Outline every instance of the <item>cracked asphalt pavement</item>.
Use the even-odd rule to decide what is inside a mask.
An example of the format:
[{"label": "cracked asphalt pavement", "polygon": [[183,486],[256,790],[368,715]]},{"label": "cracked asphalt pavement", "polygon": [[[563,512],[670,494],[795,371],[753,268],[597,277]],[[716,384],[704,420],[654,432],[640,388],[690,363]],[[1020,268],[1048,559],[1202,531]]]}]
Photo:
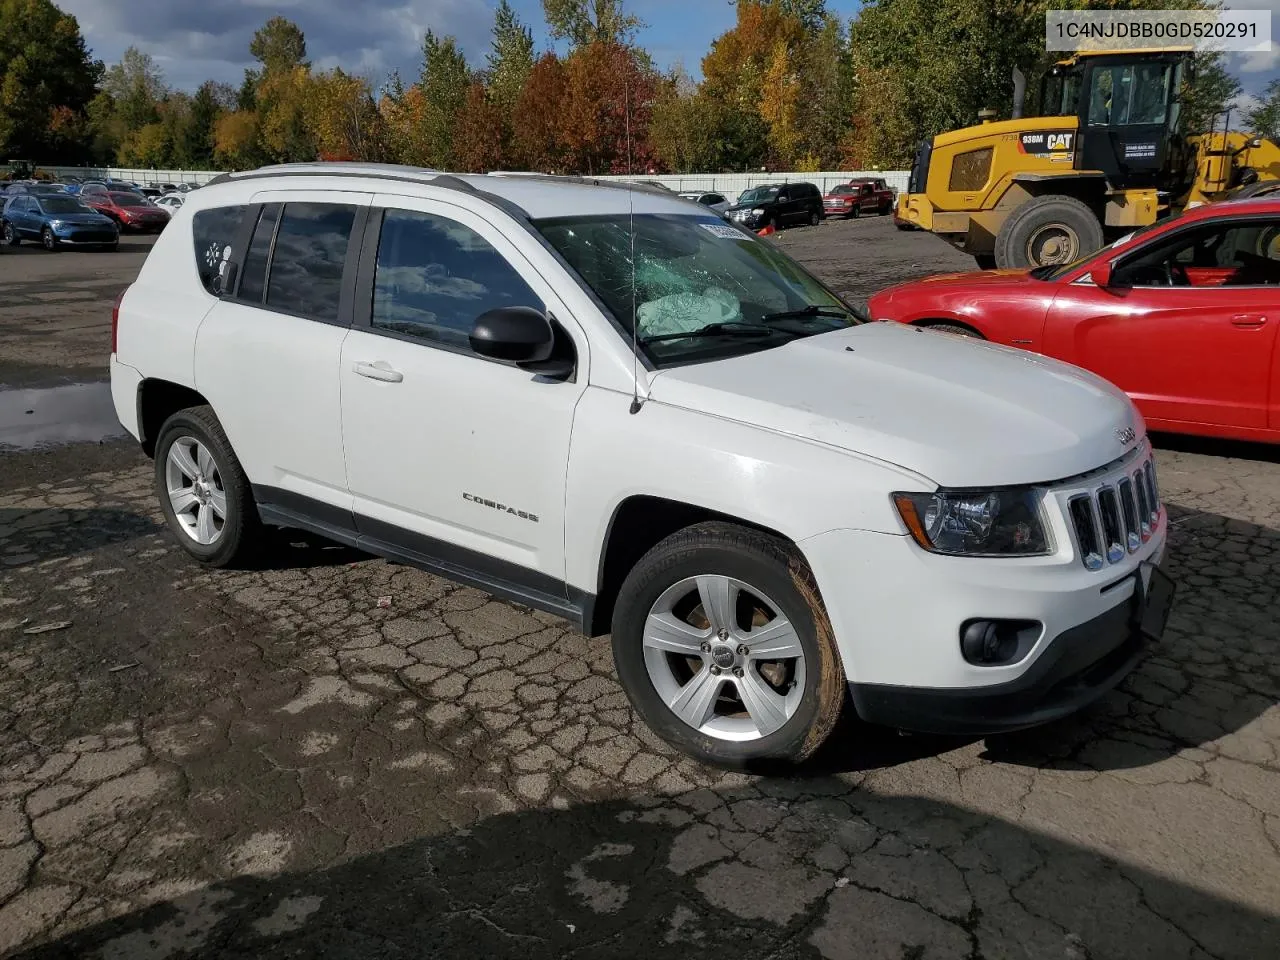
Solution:
[{"label": "cracked asphalt pavement", "polygon": [[[1280,957],[1280,456],[1270,448],[1161,440],[1161,488],[1174,520],[1167,568],[1182,584],[1166,638],[1120,688],[1085,713],[1039,730],[981,740],[903,737],[846,720],[804,776],[784,780],[707,770],[667,749],[635,719],[614,677],[607,641],[581,638],[562,621],[413,570],[286,531],[254,571],[206,572],[188,560],[162,526],[149,463],[131,444],[107,439],[0,452],[0,956],[148,960],[188,957],[672,957],[1098,960],[1105,958],[1271,958]],[[39,407],[42,389],[103,378],[111,298],[139,267],[146,243],[117,254],[0,252],[0,383],[0,428],[16,396]],[[907,275],[969,266],[932,237],[894,232],[887,220],[861,220],[784,232],[779,242],[853,296]]]}]

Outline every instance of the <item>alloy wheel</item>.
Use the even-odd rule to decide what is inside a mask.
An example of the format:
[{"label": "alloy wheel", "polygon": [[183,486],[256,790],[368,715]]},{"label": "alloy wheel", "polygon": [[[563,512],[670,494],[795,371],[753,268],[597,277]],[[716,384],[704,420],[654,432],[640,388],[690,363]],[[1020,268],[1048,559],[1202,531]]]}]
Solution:
[{"label": "alloy wheel", "polygon": [[644,624],[643,651],[647,673],[659,697],[681,721],[703,734],[720,740],[742,742],[763,738],[779,730],[795,714],[804,691],[806,674],[805,654],[795,627],[770,597],[749,584],[727,576],[707,575],[685,578],[665,590],[653,604]]},{"label": "alloy wheel", "polygon": [[204,443],[192,436],[184,435],[177,438],[170,446],[166,461],[166,487],[171,507],[181,530],[194,541],[204,546],[212,545],[219,539],[225,527],[227,514],[226,494],[219,468],[211,453]]}]

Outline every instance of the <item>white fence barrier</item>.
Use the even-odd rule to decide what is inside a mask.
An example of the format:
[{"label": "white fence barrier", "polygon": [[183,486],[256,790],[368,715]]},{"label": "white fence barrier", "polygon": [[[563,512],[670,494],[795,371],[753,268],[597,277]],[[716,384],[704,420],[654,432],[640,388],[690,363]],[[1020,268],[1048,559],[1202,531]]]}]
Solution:
[{"label": "white fence barrier", "polygon": [[145,186],[153,184],[168,183],[176,184],[187,182],[203,184],[219,175],[219,171],[159,170],[134,168],[55,166],[37,164],[36,169],[49,173],[56,177],[73,176],[83,179],[92,178],[111,178],[136,183]]},{"label": "white fence barrier", "polygon": [[836,185],[858,178],[883,178],[890,187],[899,192],[906,192],[909,170],[888,171],[841,171],[752,173],[659,175],[649,176],[643,175],[603,177],[599,179],[646,180],[659,183],[677,192],[689,192],[696,191],[720,193],[734,201],[744,190],[757,185],[790,182],[809,182],[814,184],[824,193]]},{"label": "white fence barrier", "polygon": [[[606,176],[599,179],[630,180],[651,180],[662,184],[677,192],[690,191],[718,192],[734,201],[742,191],[759,184],[793,182],[812,182],[824,193],[836,185],[859,177],[879,177],[898,192],[906,191],[909,172],[904,170],[886,171],[849,171],[695,174]],[[38,168],[56,176],[107,177],[136,183],[143,185],[190,182],[204,184],[219,175],[219,171],[155,170],[133,168],[42,166]]]}]

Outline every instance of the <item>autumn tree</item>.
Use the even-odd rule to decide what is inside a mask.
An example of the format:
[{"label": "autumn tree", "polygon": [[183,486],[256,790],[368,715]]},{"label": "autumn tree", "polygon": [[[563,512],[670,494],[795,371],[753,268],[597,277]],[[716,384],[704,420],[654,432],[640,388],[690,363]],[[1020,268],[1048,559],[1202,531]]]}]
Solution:
[{"label": "autumn tree", "polygon": [[294,162],[314,159],[316,154],[315,140],[308,128],[304,115],[310,80],[310,65],[306,59],[305,37],[296,25],[281,17],[273,17],[256,32],[250,46],[250,53],[260,62],[261,68],[246,74],[246,81],[253,80],[253,108],[256,112],[260,153],[273,162]]},{"label": "autumn tree", "polygon": [[219,116],[235,107],[235,91],[229,85],[207,80],[198,88],[191,101],[189,124],[183,132],[183,141],[182,151],[193,169],[207,168],[214,163],[214,131]]},{"label": "autumn tree", "polygon": [[722,145],[717,136],[721,126],[717,121],[714,104],[693,82],[683,68],[677,67],[658,84],[649,129],[649,142],[665,167],[676,173],[693,173],[721,170]]},{"label": "autumn tree", "polygon": [[452,36],[439,36],[429,29],[424,39],[422,72],[420,82],[423,99],[422,123],[426,149],[423,160],[428,166],[448,170],[453,164],[453,143],[455,128],[466,98],[471,78],[465,56]]},{"label": "autumn tree", "polygon": [[544,15],[553,38],[567,40],[575,47],[594,43],[627,44],[644,24],[638,17],[625,12],[623,0],[543,0]]},{"label": "autumn tree", "polygon": [[1280,78],[1269,83],[1259,104],[1245,113],[1245,122],[1251,132],[1269,139],[1280,146]]},{"label": "autumn tree", "polygon": [[222,114],[215,123],[214,136],[214,155],[219,166],[228,169],[246,169],[260,165],[264,160],[259,144],[258,114],[250,110],[237,110]]},{"label": "autumn tree", "polygon": [[799,62],[806,35],[804,24],[779,4],[765,0],[739,0],[736,25],[714,41],[702,64],[704,77],[702,91],[712,105],[709,115],[714,119],[721,166],[738,169],[761,166],[772,154],[775,163],[796,144],[796,105],[799,81],[792,64]]},{"label": "autumn tree", "polygon": [[560,139],[569,169],[589,174],[628,173],[646,170],[659,161],[648,140],[648,129],[656,93],[657,80],[635,50],[617,43],[593,42],[574,50],[565,64],[566,87],[560,127]]},{"label": "autumn tree", "polygon": [[512,113],[534,64],[534,45],[531,31],[520,22],[507,0],[501,0],[496,12],[490,51],[486,58],[488,73],[488,97],[508,118]]},{"label": "autumn tree", "polygon": [[460,114],[453,147],[457,166],[460,170],[483,173],[501,168],[503,164],[504,118],[502,111],[489,97],[482,82],[474,81],[468,89],[463,109]]},{"label": "autumn tree", "polygon": [[310,67],[306,57],[306,44],[304,34],[296,24],[281,16],[276,16],[269,19],[255,34],[250,44],[249,53],[262,64],[262,68],[266,73],[287,71],[299,67]]},{"label": "autumn tree", "polygon": [[536,62],[521,92],[513,118],[513,145],[516,152],[517,165],[544,172],[554,172],[561,169],[563,158],[559,127],[567,95],[568,83],[564,64],[553,52],[547,52]]},{"label": "autumn tree", "polygon": [[0,147],[7,156],[35,159],[79,159],[88,145],[88,126],[83,117],[102,73],[102,64],[91,58],[75,17],[64,13],[48,0],[0,0]]},{"label": "autumn tree", "polygon": [[373,101],[369,81],[336,68],[311,77],[304,99],[303,118],[315,141],[321,160],[359,160],[379,161],[385,159],[382,118]]}]

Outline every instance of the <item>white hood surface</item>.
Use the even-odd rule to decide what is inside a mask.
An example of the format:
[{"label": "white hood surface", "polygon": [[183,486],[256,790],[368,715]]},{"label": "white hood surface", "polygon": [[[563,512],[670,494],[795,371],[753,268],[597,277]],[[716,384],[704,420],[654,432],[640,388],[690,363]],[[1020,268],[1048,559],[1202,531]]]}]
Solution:
[{"label": "white hood surface", "polygon": [[1028,352],[893,323],[869,323],[738,357],[672,368],[653,375],[649,401],[697,411],[856,452],[911,470],[949,488],[1046,483],[1083,473],[1115,460],[1133,445],[1120,435],[1131,426],[1139,439],[1146,433],[1140,416],[1122,391],[1084,370]]}]

